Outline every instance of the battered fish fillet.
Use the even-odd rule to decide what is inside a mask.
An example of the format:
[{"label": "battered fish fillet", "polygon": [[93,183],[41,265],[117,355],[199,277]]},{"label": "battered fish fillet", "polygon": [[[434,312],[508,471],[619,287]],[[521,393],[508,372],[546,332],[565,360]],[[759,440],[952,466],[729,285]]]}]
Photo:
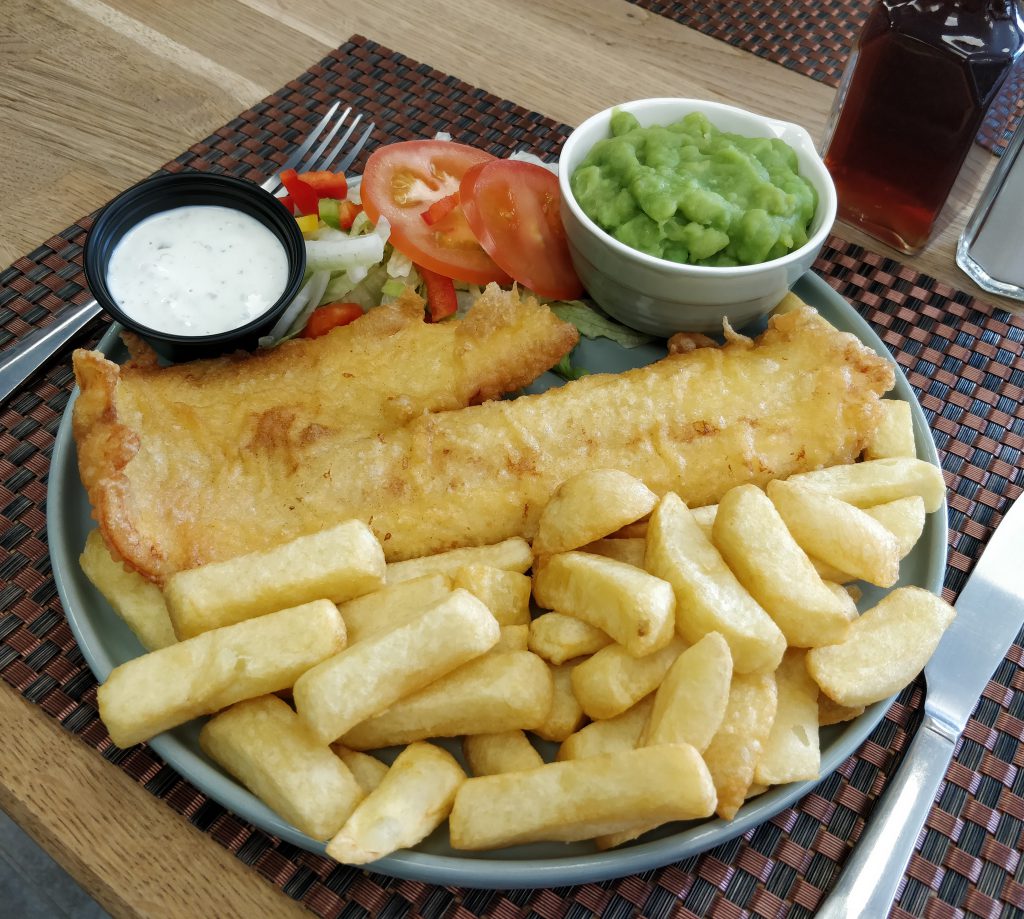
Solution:
[{"label": "battered fish fillet", "polygon": [[879,397],[895,383],[892,366],[849,334],[839,332],[806,306],[776,317],[757,341],[735,338],[721,348],[700,348],[621,375],[590,375],[546,393],[419,417],[402,428],[355,442],[329,435],[263,455],[259,464],[237,461],[213,484],[204,476],[181,482],[178,492],[169,496],[147,470],[140,475],[132,462],[93,495],[101,523],[121,554],[148,577],[159,580],[180,569],[250,551],[354,517],[367,522],[380,538],[390,561],[463,546],[492,543],[511,536],[533,537],[541,509],[562,480],[587,468],[618,468],[636,475],[658,494],[674,489],[693,507],[717,501],[728,488],[856,459],[880,418]]},{"label": "battered fish fillet", "polygon": [[[126,338],[133,359],[121,367],[93,351],[77,350],[72,361],[81,391],[72,416],[81,476],[108,546],[150,577],[167,568],[161,552],[140,532],[143,542],[135,543],[134,509],[152,500],[165,505],[167,527],[185,527],[208,498],[236,505],[235,513],[253,511],[298,469],[305,451],[319,440],[336,445],[392,430],[426,413],[455,409],[494,398],[526,386],[568,353],[579,339],[576,329],[536,302],[491,285],[463,318],[435,324],[423,322],[423,302],[412,293],[316,340],[296,339],[271,350],[160,368],[151,349],[133,335]],[[183,544],[174,566],[194,565],[208,556],[202,546],[191,556]],[[220,552],[231,551],[236,542],[229,537]]]}]

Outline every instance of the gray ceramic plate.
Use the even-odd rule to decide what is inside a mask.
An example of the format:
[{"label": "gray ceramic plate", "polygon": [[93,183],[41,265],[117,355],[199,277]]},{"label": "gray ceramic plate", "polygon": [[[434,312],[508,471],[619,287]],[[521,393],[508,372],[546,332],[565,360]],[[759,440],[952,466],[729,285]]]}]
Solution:
[{"label": "gray ceramic plate", "polygon": [[[444,827],[413,850],[399,852],[372,865],[371,871],[443,885],[495,888],[562,886],[623,876],[671,863],[720,844],[767,820],[808,793],[816,783],[806,782],[775,788],[746,804],[731,823],[716,819],[686,824],[671,824],[645,836],[639,842],[611,852],[598,853],[590,843],[531,845],[484,853],[461,853],[450,849]],[[95,676],[102,681],[115,666],[142,653],[142,647],[81,572],[77,559],[92,526],[89,503],[79,480],[68,406],[56,439],[49,478],[48,531],[55,579],[70,625]],[[150,746],[180,774],[213,799],[265,831],[317,854],[323,853],[325,846],[292,828],[201,754],[198,743],[198,723],[191,723],[152,739]],[[901,584],[915,584],[939,593],[945,567],[946,507],[929,516],[922,539],[903,563]],[[839,328],[851,332],[883,356],[889,353],[867,323],[819,277],[808,273],[793,290]],[[822,777],[827,776],[860,747],[889,705],[881,702],[853,721],[824,731],[822,737]],[[584,341],[577,353],[578,363],[593,370],[617,372],[658,359],[664,351],[651,345],[627,351],[609,341]],[[898,369],[894,396],[912,403],[918,455],[938,465],[938,457],[925,419],[904,375]],[[125,355],[113,329],[101,341],[100,348],[117,360]],[[867,609],[883,592],[867,586],[860,608]],[[532,388],[541,390],[560,381],[548,374]]]}]

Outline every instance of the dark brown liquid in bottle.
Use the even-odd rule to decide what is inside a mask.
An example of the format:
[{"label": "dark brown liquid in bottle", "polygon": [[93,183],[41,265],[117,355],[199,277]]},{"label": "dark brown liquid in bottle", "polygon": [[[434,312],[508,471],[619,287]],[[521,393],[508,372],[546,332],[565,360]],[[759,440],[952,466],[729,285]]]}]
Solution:
[{"label": "dark brown liquid in bottle", "polygon": [[868,233],[908,253],[925,246],[988,108],[1009,71],[1022,41],[1012,2],[924,2],[920,0],[884,0],[875,6],[862,33],[853,72],[848,74],[841,111],[824,158],[837,187],[840,219],[863,227]]}]

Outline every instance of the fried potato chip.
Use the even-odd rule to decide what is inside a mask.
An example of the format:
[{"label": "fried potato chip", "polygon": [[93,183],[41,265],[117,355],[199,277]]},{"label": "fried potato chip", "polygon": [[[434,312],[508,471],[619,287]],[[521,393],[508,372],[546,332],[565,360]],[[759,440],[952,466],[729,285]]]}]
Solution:
[{"label": "fried potato chip", "polygon": [[341,650],[345,644],[345,626],[335,604],[321,600],[211,631],[135,658],[116,667],[96,692],[101,717],[115,745],[126,748],[194,718],[223,709],[234,703],[290,688],[302,673]]},{"label": "fried potato chip", "polygon": [[805,650],[790,648],[775,674],[777,689],[777,706],[775,718],[754,772],[754,783],[768,785],[816,779],[820,773],[820,754],[818,725],[818,688],[807,672],[805,664]]},{"label": "fried potato chip", "polygon": [[469,564],[457,570],[453,579],[453,586],[468,590],[480,599],[490,610],[501,626],[528,625],[530,620],[531,579],[524,574],[495,567],[491,565]]},{"label": "fried potato chip", "polygon": [[713,536],[713,526],[717,515],[718,505],[714,504],[690,509],[695,521],[707,538],[711,540]]},{"label": "fried potato chip", "polygon": [[614,469],[593,469],[572,476],[560,485],[542,512],[538,524],[537,534],[533,542],[533,551],[538,555],[559,553],[578,548],[608,535],[650,513],[658,498],[642,481],[627,473]]},{"label": "fried potato chip", "polygon": [[866,706],[856,706],[850,707],[840,705],[831,699],[823,692],[818,693],[818,721],[819,727],[850,721],[864,713]]},{"label": "fried potato chip", "polygon": [[663,821],[699,819],[710,815],[716,802],[710,775],[699,754],[690,746],[666,745],[547,764],[532,770],[468,779],[460,788],[449,820],[452,848],[479,851],[541,840],[573,841],[619,831],[657,819]]},{"label": "fried potato chip", "polygon": [[389,585],[428,574],[439,573],[454,578],[460,569],[472,565],[483,565],[520,573],[527,571],[534,561],[529,543],[517,536],[492,545],[476,547],[459,548],[429,556],[388,563],[386,570],[386,580]]},{"label": "fried potato chip", "polygon": [[433,744],[413,743],[400,753],[381,782],[360,804],[341,829],[327,845],[327,854],[339,862],[354,865],[372,862],[400,849],[414,846],[425,838],[448,817],[457,791],[466,779],[465,773],[451,754]]},{"label": "fried potato chip", "polygon": [[734,674],[727,708],[721,727],[704,753],[704,758],[715,785],[718,799],[716,811],[722,819],[731,820],[743,803],[750,787],[753,783],[755,770],[775,718],[777,703],[777,693],[774,673]]},{"label": "fried potato chip", "polygon": [[889,697],[908,683],[921,671],[956,614],[952,606],[926,590],[914,587],[896,589],[853,622],[847,638],[841,643],[811,650],[807,657],[808,672],[823,692],[840,705],[851,707],[866,705]]},{"label": "fried potato chip", "polygon": [[175,632],[180,639],[193,637],[200,633],[315,600],[326,599],[339,603],[383,587],[385,564],[383,551],[374,533],[362,521],[350,520],[325,530],[293,539],[266,550],[182,571],[172,575],[165,586],[165,598]]},{"label": "fried potato chip", "polygon": [[625,525],[615,532],[608,538],[623,539],[638,538],[642,539],[646,537],[648,523],[648,519],[645,518]]},{"label": "fried potato chip", "polygon": [[674,630],[675,596],[670,585],[663,580],[625,563],[577,551],[552,556],[534,574],[534,598],[539,605],[580,619],[602,630],[637,657],[650,654],[666,646],[671,639]]},{"label": "fried potato chip", "polygon": [[502,651],[528,651],[529,631],[529,625],[518,625],[504,626],[500,628],[500,636],[498,641],[491,650],[495,652]]},{"label": "fried potato chip", "polygon": [[462,746],[464,756],[473,775],[478,776],[520,771],[535,768],[544,764],[544,760],[522,730],[514,730],[491,734],[470,735],[464,738]]},{"label": "fried potato chip", "polygon": [[945,497],[945,485],[941,469],[928,462],[910,457],[890,457],[851,464],[840,465],[793,475],[787,481],[831,496],[862,508],[871,507],[915,494],[924,499],[926,512],[930,513],[939,509]]},{"label": "fried potato chip", "polygon": [[500,637],[500,627],[485,605],[467,591],[460,589],[415,619],[355,644],[309,670],[296,681],[293,692],[296,709],[314,736],[325,744],[335,741],[356,725],[387,709],[399,700],[419,690],[494,646]]},{"label": "fried potato chip", "polygon": [[544,722],[552,702],[553,682],[549,667],[541,658],[529,652],[505,652],[487,654],[461,667],[416,693],[401,700],[382,713],[356,726],[342,739],[345,745],[358,750],[375,749],[429,738],[501,732],[517,729],[532,730]]},{"label": "fried potato chip", "polygon": [[591,654],[612,643],[611,637],[601,630],[579,619],[556,612],[548,612],[532,620],[529,629],[529,649],[551,663],[557,665],[578,657]]},{"label": "fried potato chip", "polygon": [[829,589],[818,575],[811,561],[795,540],[772,502],[761,489],[753,485],[742,485],[732,489],[721,498],[713,526],[713,542],[738,580],[775,621],[791,646],[812,647],[841,641],[849,628],[848,599],[841,600]]},{"label": "fried potato chip", "polygon": [[636,748],[639,744],[639,739],[653,707],[654,694],[652,693],[621,714],[612,718],[594,721],[569,736],[560,746],[556,756],[557,760],[577,759]]},{"label": "fried potato chip", "polygon": [[863,510],[846,502],[787,481],[776,480],[768,483],[768,495],[798,544],[808,554],[850,574],[854,577],[882,587],[891,587],[899,578],[899,547],[895,535]]},{"label": "fried potato chip", "polygon": [[669,582],[676,593],[676,629],[691,645],[713,630],[720,632],[729,644],[735,671],[744,672],[775,669],[786,647],[785,638],[776,623],[740,583],[710,541],[703,533],[688,508],[676,494],[670,492],[660,502],[650,518],[645,565],[649,571]]},{"label": "fried potato chip", "polygon": [[177,641],[162,593],[158,587],[133,571],[129,571],[111,556],[98,530],[91,530],[79,560],[83,571],[114,611],[129,627],[146,650],[151,651],[173,644]]},{"label": "fried potato chip", "polygon": [[349,646],[411,620],[451,595],[451,582],[445,575],[432,574],[386,587],[338,605],[345,622]]},{"label": "fried potato chip", "polygon": [[388,771],[388,765],[370,754],[354,751],[336,743],[331,745],[333,752],[340,757],[363,790],[364,794],[368,794],[378,786]]},{"label": "fried potato chip", "polygon": [[643,568],[645,550],[645,539],[639,538],[620,539],[605,538],[597,540],[582,547],[580,551],[591,553],[614,559],[639,568]]},{"label": "fried potato chip", "polygon": [[552,704],[544,721],[533,730],[536,735],[548,741],[559,742],[563,741],[580,728],[586,719],[581,706],[573,692],[571,677],[573,665],[551,666],[553,681],[553,693]]},{"label": "fried potato chip", "polygon": [[878,403],[882,411],[880,424],[865,446],[864,459],[870,460],[893,457],[916,457],[916,448],[910,403],[895,399],[883,399]]},{"label": "fried potato chip", "polygon": [[314,839],[327,840],[339,830],[365,795],[363,790],[343,761],[331,751],[314,740],[289,705],[275,695],[267,695],[233,705],[207,722],[201,730],[199,739],[202,750],[284,819]]},{"label": "fried potato chip", "polygon": [[585,713],[594,720],[615,717],[634,705],[659,686],[675,660],[688,645],[680,636],[674,636],[666,647],[643,658],[633,657],[622,645],[611,644],[573,668],[571,680],[574,693]]},{"label": "fried potato chip", "polygon": [[924,500],[919,496],[914,495],[864,509],[866,513],[880,523],[896,537],[900,559],[904,558],[916,545],[923,531],[926,519]]},{"label": "fried potato chip", "polygon": [[668,743],[686,743],[703,753],[721,726],[728,702],[732,677],[732,660],[728,645],[720,633],[712,632],[681,653],[672,665],[656,692],[650,717],[639,741],[639,745],[646,746]]}]

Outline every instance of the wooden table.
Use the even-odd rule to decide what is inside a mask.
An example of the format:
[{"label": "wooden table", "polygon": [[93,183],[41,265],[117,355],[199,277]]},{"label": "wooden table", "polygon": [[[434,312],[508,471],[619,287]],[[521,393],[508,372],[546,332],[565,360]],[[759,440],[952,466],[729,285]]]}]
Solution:
[{"label": "wooden table", "polygon": [[[389,0],[218,0],[214,5],[200,0],[7,0],[0,84],[6,124],[19,126],[6,134],[7,193],[0,203],[0,261],[5,265],[95,208],[299,73],[355,32],[568,124],[623,99],[662,95],[709,97],[801,122],[820,137],[834,94],[829,87],[619,0],[474,0]],[[309,915],[295,904],[44,714],[5,686],[0,688],[0,717],[6,740],[0,747],[0,804],[115,916]],[[899,259],[961,289],[983,296],[953,264],[954,241],[995,158],[976,146],[941,235],[920,257]],[[856,231],[843,227],[843,236],[860,241]]]}]

